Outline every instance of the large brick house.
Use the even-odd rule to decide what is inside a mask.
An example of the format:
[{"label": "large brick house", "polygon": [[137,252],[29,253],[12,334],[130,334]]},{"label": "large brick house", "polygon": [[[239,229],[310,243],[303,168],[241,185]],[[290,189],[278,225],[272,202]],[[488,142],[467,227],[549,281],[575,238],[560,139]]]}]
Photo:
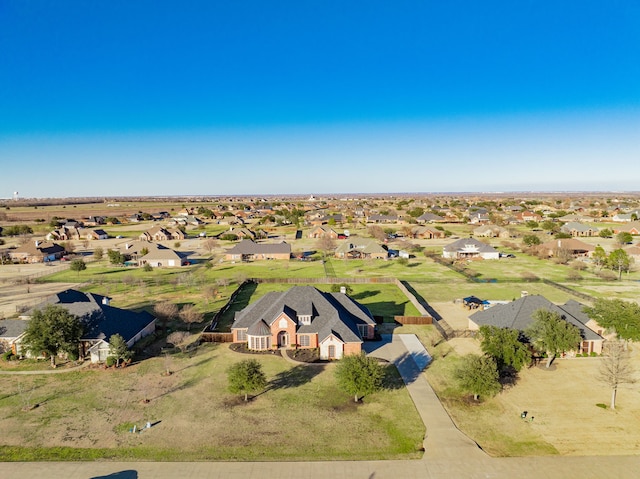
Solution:
[{"label": "large brick house", "polygon": [[251,350],[268,350],[280,347],[319,348],[321,359],[339,359],[345,355],[360,353],[363,340],[375,338],[375,322],[369,310],[343,293],[328,293],[322,292],[311,286],[296,286],[284,292],[271,292],[267,294],[237,313],[232,327],[233,341],[247,344]]}]

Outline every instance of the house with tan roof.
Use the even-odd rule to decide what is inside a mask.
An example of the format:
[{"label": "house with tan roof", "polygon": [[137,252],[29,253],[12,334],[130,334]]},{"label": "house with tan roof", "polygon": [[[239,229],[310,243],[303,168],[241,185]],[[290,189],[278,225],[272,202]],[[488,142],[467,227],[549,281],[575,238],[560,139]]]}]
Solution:
[{"label": "house with tan roof", "polygon": [[388,251],[385,249],[372,238],[366,238],[351,236],[348,238],[339,242],[334,255],[339,258],[352,259],[386,259],[388,256]]},{"label": "house with tan roof", "polygon": [[277,260],[289,260],[291,255],[291,245],[285,242],[279,243],[257,243],[249,239],[244,239],[225,253],[225,258],[230,261],[243,261],[276,259]]},{"label": "house with tan roof", "polygon": [[539,248],[547,253],[549,257],[557,256],[560,251],[564,250],[569,251],[572,256],[577,257],[583,257],[590,256],[595,249],[595,247],[575,238],[564,238],[560,239],[551,240],[540,245]]},{"label": "house with tan roof", "polygon": [[27,243],[13,250],[9,250],[8,254],[11,260],[29,263],[37,263],[54,261],[61,258],[66,254],[65,248],[58,244],[50,241],[35,240]]}]

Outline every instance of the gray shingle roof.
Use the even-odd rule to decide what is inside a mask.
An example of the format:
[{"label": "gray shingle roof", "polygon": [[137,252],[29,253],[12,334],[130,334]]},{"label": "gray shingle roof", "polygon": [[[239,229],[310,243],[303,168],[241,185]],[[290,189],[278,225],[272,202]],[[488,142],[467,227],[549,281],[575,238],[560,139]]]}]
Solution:
[{"label": "gray shingle roof", "polygon": [[248,239],[244,239],[231,249],[227,251],[227,254],[282,254],[291,253],[291,245],[284,242],[278,244],[260,243],[256,243],[253,241]]},{"label": "gray shingle roof", "polygon": [[361,324],[375,324],[370,312],[364,307],[342,293],[324,293],[311,286],[296,286],[284,292],[270,292],[241,311],[237,313],[232,329],[253,328],[256,324],[263,322],[270,326],[282,312],[286,312],[289,317],[297,322],[297,316],[311,315],[311,325],[298,325],[297,329],[298,333],[317,333],[320,342],[332,333],[345,342],[362,342],[356,325]]},{"label": "gray shingle roof", "polygon": [[570,301],[562,306],[557,306],[542,296],[538,295],[530,295],[506,304],[499,304],[485,310],[476,312],[470,316],[470,320],[480,326],[487,325],[516,329],[523,332],[533,323],[532,314],[539,309],[543,309],[557,313],[567,321],[580,329],[583,339],[590,340],[603,339],[584,324],[590,319],[582,311],[583,305],[575,301]]},{"label": "gray shingle roof", "polygon": [[145,311],[140,313],[103,304],[103,296],[91,293],[85,293],[75,290],[67,290],[53,296],[32,309],[24,316],[30,316],[34,310],[43,308],[48,305],[58,305],[65,308],[72,314],[78,317],[84,326],[84,333],[81,340],[109,339],[112,334],[120,334],[127,342],[156,319],[151,314]]},{"label": "gray shingle roof", "polygon": [[7,319],[5,320],[0,320],[0,338],[7,339],[7,340],[16,338],[23,334],[28,324],[28,321],[22,320],[15,320]]}]

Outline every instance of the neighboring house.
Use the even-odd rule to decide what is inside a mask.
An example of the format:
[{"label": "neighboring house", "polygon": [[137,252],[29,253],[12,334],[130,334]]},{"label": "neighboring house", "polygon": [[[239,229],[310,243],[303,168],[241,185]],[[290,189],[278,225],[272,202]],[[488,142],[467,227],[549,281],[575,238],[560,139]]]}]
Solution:
[{"label": "neighboring house", "polygon": [[490,222],[491,221],[490,217],[488,213],[484,213],[476,212],[477,213],[472,213],[469,218],[469,223],[472,224],[486,224]]},{"label": "neighboring house", "polygon": [[179,216],[173,217],[169,224],[186,226],[190,225],[197,226],[205,223],[197,217],[193,215],[183,215],[179,214]]},{"label": "neighboring house", "polygon": [[375,338],[375,322],[369,310],[343,293],[324,293],[311,286],[296,286],[284,292],[270,292],[237,313],[232,327],[233,341],[246,343],[251,350],[267,350],[282,347],[319,348],[321,359],[339,359],[346,355],[360,353],[363,340]]},{"label": "neighboring house", "polygon": [[4,320],[0,320],[0,354],[11,350],[14,354],[18,354],[18,345],[25,331],[29,321],[18,319],[6,319]]},{"label": "neighboring house", "polygon": [[15,249],[9,251],[9,256],[11,260],[29,263],[49,262],[59,259],[67,253],[64,248],[56,243],[47,241],[35,240],[36,241],[27,243]]},{"label": "neighboring house", "polygon": [[232,261],[243,261],[269,259],[288,260],[291,255],[291,245],[284,242],[278,244],[268,243],[256,243],[248,238],[240,242],[226,253],[226,259]]},{"label": "neighboring house", "polygon": [[561,232],[569,234],[574,237],[580,236],[581,237],[590,237],[598,235],[599,229],[594,227],[589,226],[578,222],[570,222],[563,225],[560,229]]},{"label": "neighboring house", "polygon": [[101,229],[97,229],[81,228],[79,231],[80,237],[81,239],[92,240],[101,240],[108,239],[108,235],[105,231]]},{"label": "neighboring house", "polygon": [[524,333],[534,322],[532,315],[537,310],[542,309],[558,313],[560,317],[579,329],[583,339],[578,348],[577,353],[593,353],[601,354],[604,339],[601,335],[604,331],[597,324],[582,311],[584,305],[573,300],[569,301],[563,305],[556,305],[540,295],[529,295],[506,304],[497,304],[485,310],[476,312],[469,317],[469,329],[478,330],[480,326],[487,325],[505,328],[515,329]]},{"label": "neighboring house", "polygon": [[153,267],[179,267],[188,265],[187,254],[180,252],[158,245],[158,247],[150,249],[148,253],[138,259],[138,264],[141,266],[148,264]]},{"label": "neighboring house", "polygon": [[185,240],[185,234],[179,229],[166,229],[160,226],[156,226],[142,233],[139,237],[140,241],[149,241],[147,242],[156,241]]},{"label": "neighboring house", "polygon": [[448,245],[443,248],[443,258],[460,259],[474,259],[478,258],[487,259],[499,259],[499,252],[494,248],[474,238],[463,238]]},{"label": "neighboring house", "polygon": [[615,227],[613,230],[614,234],[617,234],[621,232],[627,232],[633,235],[640,235],[640,222],[638,221],[632,221],[634,222],[630,222],[626,225],[618,227]]},{"label": "neighboring house", "polygon": [[89,217],[83,220],[84,225],[87,226],[95,226],[104,225],[105,223],[105,217],[101,216],[89,216]]},{"label": "neighboring house", "polygon": [[590,256],[595,249],[595,247],[591,245],[574,238],[565,238],[548,241],[538,246],[541,250],[546,251],[549,257],[558,256],[558,253],[563,250],[569,251],[572,256],[579,257],[583,257]]},{"label": "neighboring house", "polygon": [[59,241],[78,240],[81,238],[81,234],[78,228],[64,225],[54,230],[47,234],[46,239],[49,241]]},{"label": "neighboring house", "polygon": [[528,211],[525,210],[517,213],[514,215],[517,220],[521,222],[525,222],[530,221],[541,222],[542,218],[539,214]]},{"label": "neighboring house", "polygon": [[226,235],[235,235],[239,239],[246,239],[255,240],[257,236],[254,232],[247,228],[240,227],[240,228],[231,227],[230,229],[223,232],[218,235],[218,237],[222,237]]},{"label": "neighboring house", "polygon": [[126,261],[125,264],[129,266],[142,266],[147,263],[154,267],[179,267],[183,266],[187,263],[186,254],[179,252],[173,250],[160,244],[144,241],[132,241],[119,246],[120,251],[124,256]]},{"label": "neighboring house", "polygon": [[388,256],[388,251],[386,250],[373,239],[369,238],[363,238],[352,236],[347,239],[339,243],[335,252],[335,256],[339,258],[358,259],[386,259]]},{"label": "neighboring house", "polygon": [[327,237],[334,239],[337,239],[339,235],[337,232],[330,227],[324,226],[317,226],[313,228],[309,231],[308,238],[312,238],[317,239]]},{"label": "neighboring house", "polygon": [[[26,324],[35,310],[41,309],[49,305],[54,305],[63,307],[82,322],[84,329],[80,345],[80,357],[90,356],[92,364],[105,361],[109,353],[109,338],[115,334],[120,334],[131,348],[137,341],[155,331],[156,318],[147,312],[136,312],[111,306],[109,297],[91,293],[85,293],[75,290],[66,290],[51,297],[21,316]],[[16,341],[16,352],[20,353],[20,340]]]},{"label": "neighboring house", "polygon": [[415,220],[420,224],[424,223],[442,222],[446,219],[438,215],[429,212],[425,212]]},{"label": "neighboring house", "polygon": [[445,238],[445,232],[431,227],[425,226],[416,226],[411,228],[410,234],[412,238],[420,239],[424,239]]},{"label": "neighboring house", "polygon": [[629,222],[633,221],[632,214],[630,213],[616,213],[611,219],[612,221],[617,222]]},{"label": "neighboring house", "polygon": [[399,219],[397,215],[387,215],[373,214],[375,215],[368,216],[366,220],[367,223],[374,223],[378,224],[379,223],[388,224],[393,223],[397,223]]},{"label": "neighboring house", "polygon": [[624,250],[628,255],[634,259],[636,263],[640,262],[640,243],[638,243],[638,244],[625,247]]},{"label": "neighboring house", "polygon": [[474,236],[483,237],[488,237],[492,238],[496,237],[501,238],[511,238],[511,233],[506,228],[495,225],[487,224],[478,227],[473,230]]}]

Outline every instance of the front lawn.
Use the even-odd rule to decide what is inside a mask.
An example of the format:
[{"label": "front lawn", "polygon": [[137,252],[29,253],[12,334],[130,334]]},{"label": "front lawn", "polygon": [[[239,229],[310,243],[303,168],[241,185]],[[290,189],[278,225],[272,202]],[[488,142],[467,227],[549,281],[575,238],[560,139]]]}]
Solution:
[{"label": "front lawn", "polygon": [[[97,459],[177,461],[212,460],[289,460],[293,461],[410,459],[420,458],[424,428],[409,395],[393,367],[388,370],[393,387],[364,398],[363,404],[355,405],[351,397],[337,389],[333,372],[335,365],[293,366],[280,357],[269,355],[253,356],[261,363],[270,382],[270,387],[248,403],[227,391],[226,367],[246,357],[231,351],[227,345],[204,345],[191,357],[179,354],[166,358],[154,358],[121,370],[87,370],[47,376],[0,376],[0,431],[0,460],[90,460]],[[148,422],[154,425],[151,429],[135,434],[129,432],[131,425],[143,426]],[[25,402],[39,405],[28,411],[22,411]],[[168,367],[174,372],[169,377],[161,373]]]}]

